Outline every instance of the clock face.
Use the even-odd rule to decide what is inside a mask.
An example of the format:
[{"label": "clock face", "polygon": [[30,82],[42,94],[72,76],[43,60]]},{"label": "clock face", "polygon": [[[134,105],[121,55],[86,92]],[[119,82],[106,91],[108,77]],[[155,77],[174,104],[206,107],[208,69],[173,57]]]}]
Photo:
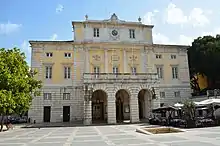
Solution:
[{"label": "clock face", "polygon": [[113,31],[112,29],[112,34],[113,36],[117,36],[118,35],[118,31],[114,29]]}]

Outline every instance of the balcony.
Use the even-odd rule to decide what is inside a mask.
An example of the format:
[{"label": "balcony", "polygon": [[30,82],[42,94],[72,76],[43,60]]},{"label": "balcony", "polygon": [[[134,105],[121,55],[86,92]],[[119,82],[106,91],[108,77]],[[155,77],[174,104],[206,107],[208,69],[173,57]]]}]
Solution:
[{"label": "balcony", "polygon": [[157,73],[138,73],[134,74],[128,73],[116,73],[118,74],[110,73],[84,73],[83,75],[83,79],[84,83],[100,84],[103,83],[150,83],[155,84],[153,83],[159,82],[158,76]]}]

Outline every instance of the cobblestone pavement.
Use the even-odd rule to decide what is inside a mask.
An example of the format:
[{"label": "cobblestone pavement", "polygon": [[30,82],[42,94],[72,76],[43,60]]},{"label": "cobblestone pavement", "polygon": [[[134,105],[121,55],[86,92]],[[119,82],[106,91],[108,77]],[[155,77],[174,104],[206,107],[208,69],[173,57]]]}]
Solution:
[{"label": "cobblestone pavement", "polygon": [[0,146],[55,146],[109,146],[109,145],[116,146],[216,146],[220,145],[220,127],[207,128],[187,130],[187,132],[175,133],[169,134],[147,135],[135,132],[136,126],[138,125],[117,125],[113,126],[99,126],[79,127],[75,127],[43,128],[39,129],[37,128],[19,129],[0,133]]}]

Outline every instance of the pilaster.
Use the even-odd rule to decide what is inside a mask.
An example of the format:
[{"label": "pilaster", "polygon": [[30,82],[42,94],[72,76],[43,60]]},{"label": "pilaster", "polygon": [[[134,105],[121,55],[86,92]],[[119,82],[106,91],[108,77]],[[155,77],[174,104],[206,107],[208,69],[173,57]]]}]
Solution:
[{"label": "pilaster", "polygon": [[115,98],[115,94],[113,89],[109,89],[107,92],[108,96],[108,102],[107,100],[108,104],[107,106],[108,108],[107,110],[108,114],[108,124],[115,124],[116,122],[116,111]]},{"label": "pilaster", "polygon": [[88,48],[85,48],[85,70],[83,70],[87,73],[91,72],[89,70],[89,52]]},{"label": "pilaster", "polygon": [[105,47],[104,52],[104,61],[105,69],[105,73],[108,73],[108,52],[106,51],[108,51]]},{"label": "pilaster", "polygon": [[92,123],[92,101],[84,101],[84,125],[91,125]]},{"label": "pilaster", "polygon": [[132,87],[132,89],[130,89],[130,97],[131,95],[130,100],[130,117],[131,123],[139,122],[139,114],[138,99],[138,88]]},{"label": "pilaster", "polygon": [[124,69],[124,73],[127,73],[127,67],[128,65],[127,60],[127,56],[126,49],[123,49],[123,55]]}]

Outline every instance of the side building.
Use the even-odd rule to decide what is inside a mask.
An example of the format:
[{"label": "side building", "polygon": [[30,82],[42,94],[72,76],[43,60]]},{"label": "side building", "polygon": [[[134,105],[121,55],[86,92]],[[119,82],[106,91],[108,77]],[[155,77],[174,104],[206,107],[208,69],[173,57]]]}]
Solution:
[{"label": "side building", "polygon": [[146,25],[141,23],[141,18],[136,22],[132,22],[121,20],[114,13],[109,19],[103,20],[89,20],[87,15],[85,21],[72,21],[74,41],[30,41],[32,50],[31,67],[38,71],[37,78],[43,81],[43,88],[40,96],[34,98],[28,114],[32,121],[34,120],[38,123],[45,122],[74,122],[81,121],[88,125],[92,123],[102,123],[100,122],[115,123],[126,121],[135,122],[148,118],[152,108],[175,103],[190,97],[191,93],[187,52],[187,46],[153,44],[152,31],[154,25]]}]

